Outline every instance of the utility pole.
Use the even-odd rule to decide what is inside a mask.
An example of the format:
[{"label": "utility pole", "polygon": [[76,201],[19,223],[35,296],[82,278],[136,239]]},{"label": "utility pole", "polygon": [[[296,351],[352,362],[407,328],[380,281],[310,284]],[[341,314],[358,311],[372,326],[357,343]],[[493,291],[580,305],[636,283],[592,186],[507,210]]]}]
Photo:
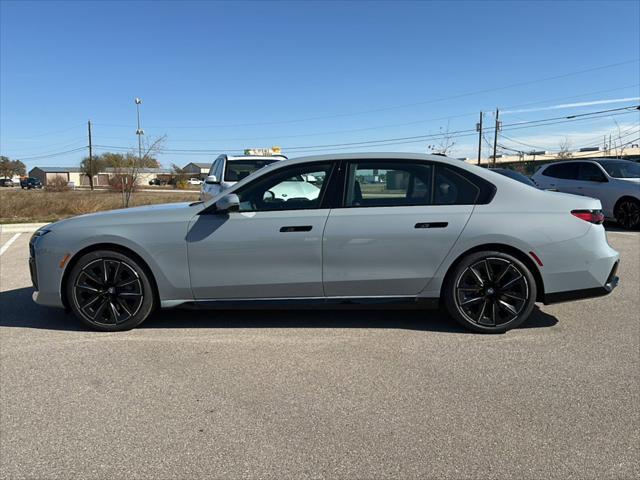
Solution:
[{"label": "utility pole", "polygon": [[88,124],[88,137],[89,159],[89,177],[90,189],[92,190],[94,189],[93,180],[93,169],[92,146],[92,139],[91,122],[89,119]]},{"label": "utility pole", "polygon": [[477,165],[480,166],[481,162],[482,139],[483,131],[483,113],[484,112],[480,111],[480,115],[479,122],[477,125],[477,130],[479,133],[478,153],[477,160]]},{"label": "utility pole", "polygon": [[141,98],[135,97],[135,101],[137,112],[137,128],[136,133],[138,137],[139,162],[142,164],[142,135],[144,135],[144,131],[140,128],[140,111],[139,106],[142,102]]},{"label": "utility pole", "polygon": [[499,110],[498,108],[496,109],[495,122],[494,140],[493,149],[493,166],[495,167],[496,160],[497,150],[498,132],[500,127],[499,116]]}]

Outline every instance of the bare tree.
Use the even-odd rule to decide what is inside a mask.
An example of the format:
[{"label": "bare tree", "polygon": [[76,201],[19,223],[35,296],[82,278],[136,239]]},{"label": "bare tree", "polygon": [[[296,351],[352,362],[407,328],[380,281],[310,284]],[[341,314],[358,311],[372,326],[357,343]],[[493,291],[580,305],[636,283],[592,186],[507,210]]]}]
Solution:
[{"label": "bare tree", "polygon": [[187,177],[188,173],[185,170],[174,163],[171,168],[172,172],[172,181],[174,188],[183,189],[187,187]]},{"label": "bare tree", "polygon": [[[623,133],[618,122],[614,118],[613,120],[616,126],[617,131],[617,135],[614,144],[616,158],[622,158],[625,149],[627,145],[623,140]],[[618,147],[619,144],[619,149]]]},{"label": "bare tree", "polygon": [[151,160],[161,153],[166,136],[162,136],[152,141],[146,142],[143,144],[142,157],[131,152],[118,159],[113,166],[114,170],[114,187],[121,192],[123,208],[128,208],[131,198],[137,187],[139,175],[142,168],[149,164]]},{"label": "bare tree", "polygon": [[450,130],[449,122],[447,124],[446,129],[440,126],[440,140],[436,143],[432,145],[428,145],[427,147],[430,152],[434,154],[446,155],[448,156],[452,151],[455,144],[454,137]]},{"label": "bare tree", "polygon": [[565,137],[559,144],[560,149],[557,155],[558,160],[559,159],[568,159],[572,157],[571,147],[571,143],[567,137]]}]

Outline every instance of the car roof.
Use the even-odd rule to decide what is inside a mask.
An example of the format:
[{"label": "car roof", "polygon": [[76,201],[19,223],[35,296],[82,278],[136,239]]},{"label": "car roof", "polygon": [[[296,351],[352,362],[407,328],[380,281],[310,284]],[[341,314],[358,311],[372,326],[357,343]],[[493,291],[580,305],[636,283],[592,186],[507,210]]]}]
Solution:
[{"label": "car roof", "polygon": [[244,159],[251,160],[278,160],[278,161],[287,159],[287,157],[283,155],[272,155],[268,156],[258,155],[240,155],[236,156],[232,155],[225,155],[227,160],[246,160]]},{"label": "car roof", "polygon": [[458,166],[467,164],[463,161],[441,155],[426,154],[399,152],[361,152],[357,153],[328,154],[307,156],[292,158],[281,164],[290,163],[297,163],[321,161],[332,160],[375,160],[379,159],[388,160],[396,160],[400,161],[407,160],[433,161],[443,163],[447,163]]}]

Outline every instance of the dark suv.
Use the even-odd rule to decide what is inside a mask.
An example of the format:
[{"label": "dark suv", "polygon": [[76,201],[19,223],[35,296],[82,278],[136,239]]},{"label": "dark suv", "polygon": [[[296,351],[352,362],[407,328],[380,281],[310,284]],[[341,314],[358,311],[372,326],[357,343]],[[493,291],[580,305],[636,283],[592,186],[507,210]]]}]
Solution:
[{"label": "dark suv", "polygon": [[20,180],[20,185],[22,189],[38,189],[42,188],[42,183],[37,179],[32,177],[28,177]]}]

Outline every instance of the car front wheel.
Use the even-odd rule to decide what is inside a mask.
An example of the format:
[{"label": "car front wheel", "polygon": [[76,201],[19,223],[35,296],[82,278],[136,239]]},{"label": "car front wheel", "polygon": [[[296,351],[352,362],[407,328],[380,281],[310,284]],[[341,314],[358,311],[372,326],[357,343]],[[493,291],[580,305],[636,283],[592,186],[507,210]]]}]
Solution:
[{"label": "car front wheel", "polygon": [[120,331],[132,329],[143,322],[152,312],[154,304],[153,291],[148,274],[137,261],[119,252],[106,250],[100,250],[83,255],[74,266],[67,280],[67,296],[71,309],[78,318],[92,328],[103,331]]},{"label": "car front wheel", "polygon": [[444,292],[444,301],[450,315],[462,325],[474,331],[488,333],[501,333],[521,325],[530,315],[534,306],[537,292],[534,278],[527,266],[513,256],[500,252],[489,251],[473,253],[463,258],[448,277]]}]

